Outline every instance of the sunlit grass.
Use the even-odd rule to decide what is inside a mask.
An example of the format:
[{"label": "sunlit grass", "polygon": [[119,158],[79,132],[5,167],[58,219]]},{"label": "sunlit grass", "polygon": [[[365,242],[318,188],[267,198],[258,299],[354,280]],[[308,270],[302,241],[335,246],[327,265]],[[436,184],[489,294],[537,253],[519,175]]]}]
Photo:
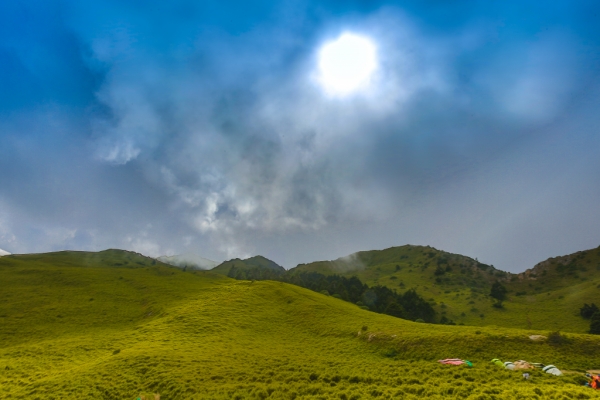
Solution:
[{"label": "sunlit grass", "polygon": [[[535,371],[531,380],[525,381],[519,373],[500,369],[489,362],[492,358],[552,363],[563,369],[580,371],[600,367],[600,337],[568,333],[563,344],[530,341],[528,334],[548,334],[548,331],[418,324],[363,310],[352,304],[285,283],[236,281],[208,272],[185,272],[141,259],[124,265],[113,265],[118,258],[138,259],[129,253],[114,253],[110,264],[101,266],[107,260],[77,264],[77,253],[69,263],[57,256],[49,261],[13,257],[0,260],[0,398],[14,399],[134,399],[141,394],[161,393],[161,399],[281,399],[456,398],[479,399],[502,398],[591,398],[597,394],[580,385],[581,375],[553,376]],[[438,365],[437,360],[448,356],[473,360],[475,368]]]}]

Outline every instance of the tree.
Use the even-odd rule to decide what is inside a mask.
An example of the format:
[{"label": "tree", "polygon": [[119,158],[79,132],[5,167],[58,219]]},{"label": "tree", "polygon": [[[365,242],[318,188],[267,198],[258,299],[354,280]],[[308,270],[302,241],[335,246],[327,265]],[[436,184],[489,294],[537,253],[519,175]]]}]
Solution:
[{"label": "tree", "polygon": [[593,334],[600,334],[600,311],[597,311],[599,312],[594,313],[590,320],[590,333]]},{"label": "tree", "polygon": [[388,315],[389,315],[400,318],[405,318],[405,312],[402,306],[400,305],[396,302],[391,302],[387,307],[384,313]]},{"label": "tree", "polygon": [[507,290],[505,286],[503,285],[498,281],[496,281],[492,286],[490,294],[491,297],[497,300],[497,305],[501,307],[502,306],[502,302],[507,299],[506,298]]},{"label": "tree", "polygon": [[580,315],[585,319],[590,319],[593,315],[599,311],[600,311],[597,306],[593,303],[589,306],[586,302],[582,308],[580,308]]}]

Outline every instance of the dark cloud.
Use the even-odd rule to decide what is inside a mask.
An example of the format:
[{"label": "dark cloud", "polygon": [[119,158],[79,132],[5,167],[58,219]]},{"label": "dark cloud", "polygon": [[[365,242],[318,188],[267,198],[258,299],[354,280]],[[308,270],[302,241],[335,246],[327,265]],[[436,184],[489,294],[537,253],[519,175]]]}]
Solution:
[{"label": "dark cloud", "polygon": [[[153,255],[193,252],[216,260],[259,253],[289,267],[299,262],[335,258],[355,251],[410,243],[430,245],[475,257],[509,271],[521,270],[544,258],[598,245],[600,238],[598,163],[593,150],[598,148],[599,62],[597,7],[594,2],[557,2],[541,7],[538,3],[416,2],[399,5],[386,2],[254,2],[222,4],[206,2],[31,2],[1,6],[0,56],[0,248],[15,253],[71,248],[90,249],[121,247]],[[315,81],[317,48],[346,30],[369,35],[379,48],[380,67],[368,92],[346,98],[328,98]]]}]

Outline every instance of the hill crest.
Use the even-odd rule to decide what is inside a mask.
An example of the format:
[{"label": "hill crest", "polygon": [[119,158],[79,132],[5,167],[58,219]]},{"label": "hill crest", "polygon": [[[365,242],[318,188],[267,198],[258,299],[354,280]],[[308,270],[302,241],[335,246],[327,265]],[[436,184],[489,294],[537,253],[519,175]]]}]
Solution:
[{"label": "hill crest", "polygon": [[186,267],[192,269],[209,270],[219,265],[219,262],[214,261],[197,255],[192,253],[187,253],[183,254],[168,256],[161,256],[156,258],[157,260],[170,265],[182,268]]},{"label": "hill crest", "polygon": [[223,262],[212,269],[211,271],[227,275],[232,268],[239,270],[259,268],[277,272],[282,274],[286,271],[283,267],[261,255],[257,255],[246,259],[237,258]]}]

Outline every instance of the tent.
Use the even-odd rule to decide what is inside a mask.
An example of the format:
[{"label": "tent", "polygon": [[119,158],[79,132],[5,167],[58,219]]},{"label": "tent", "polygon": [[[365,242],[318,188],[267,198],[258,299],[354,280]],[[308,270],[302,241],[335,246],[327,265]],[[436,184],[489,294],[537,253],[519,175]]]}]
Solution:
[{"label": "tent", "polygon": [[543,370],[544,372],[558,376],[563,375],[561,371],[553,365],[548,365],[543,368]]},{"label": "tent", "polygon": [[523,360],[520,360],[513,363],[514,365],[514,370],[523,370],[534,369],[535,367],[528,362]]}]

